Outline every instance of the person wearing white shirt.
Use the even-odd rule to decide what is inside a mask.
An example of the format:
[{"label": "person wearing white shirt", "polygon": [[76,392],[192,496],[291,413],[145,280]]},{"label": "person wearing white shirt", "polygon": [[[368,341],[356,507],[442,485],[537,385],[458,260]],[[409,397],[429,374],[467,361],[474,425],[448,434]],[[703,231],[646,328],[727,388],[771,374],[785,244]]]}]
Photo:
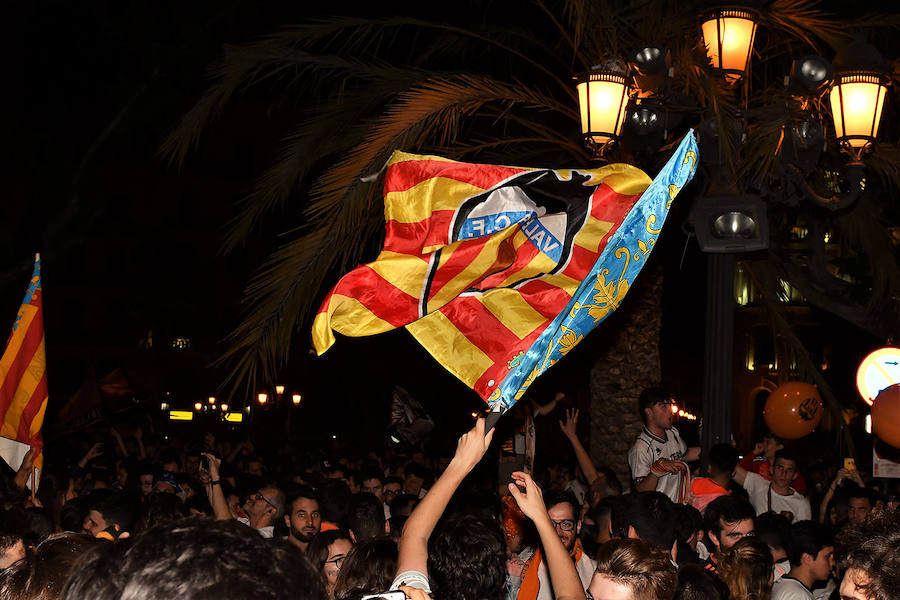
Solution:
[{"label": "person wearing white shirt", "polygon": [[775,582],[772,588],[771,600],[813,600],[814,596],[811,590],[816,583],[828,580],[835,565],[833,540],[829,529],[821,524],[809,520],[793,524],[791,531],[792,542],[789,554],[791,570]]},{"label": "person wearing white shirt", "polygon": [[811,519],[811,507],[808,499],[792,488],[790,484],[797,471],[797,462],[793,455],[784,450],[779,450],[775,456],[771,483],[756,473],[749,472],[739,465],[735,468],[734,479],[747,490],[750,500],[758,515],[771,511],[788,516],[792,523]]}]

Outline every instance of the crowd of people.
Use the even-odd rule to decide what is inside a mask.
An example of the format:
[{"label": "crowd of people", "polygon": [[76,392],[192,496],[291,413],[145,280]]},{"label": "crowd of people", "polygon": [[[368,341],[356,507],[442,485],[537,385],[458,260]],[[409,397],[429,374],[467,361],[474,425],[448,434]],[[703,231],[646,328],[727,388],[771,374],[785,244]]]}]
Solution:
[{"label": "crowd of people", "polygon": [[512,452],[512,462],[484,459],[496,433],[480,418],[459,440],[451,456],[434,456],[411,446],[346,457],[284,452],[262,457],[249,442],[218,441],[212,431],[193,444],[144,435],[140,427],[123,434],[111,428],[109,442],[94,444],[69,464],[48,464],[35,494],[26,487],[32,467],[30,454],[18,472],[3,476],[0,522],[0,600],[229,598],[323,600],[413,599],[458,600],[886,600],[900,598],[900,514],[894,489],[867,478],[849,461],[826,476],[810,474],[779,438],[769,434],[743,457],[729,444],[712,446],[699,473],[700,448],[689,448],[673,423],[672,401],[662,388],[647,388],[636,403],[645,425],[626,458],[632,479],[623,486],[609,465],[595,465],[577,434],[578,411],[558,409],[560,429],[571,445],[571,468],[559,468],[561,460],[531,462]]}]

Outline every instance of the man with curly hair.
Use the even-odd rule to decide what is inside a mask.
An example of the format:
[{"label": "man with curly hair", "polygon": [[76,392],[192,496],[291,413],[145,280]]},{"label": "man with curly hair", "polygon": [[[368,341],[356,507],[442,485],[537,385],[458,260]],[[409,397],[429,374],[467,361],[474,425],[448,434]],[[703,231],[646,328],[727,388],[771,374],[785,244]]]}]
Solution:
[{"label": "man with curly hair", "polygon": [[841,600],[892,600],[900,598],[900,510],[895,510],[871,518],[860,525],[848,527],[838,536],[837,545],[841,568],[844,574],[839,591]]}]

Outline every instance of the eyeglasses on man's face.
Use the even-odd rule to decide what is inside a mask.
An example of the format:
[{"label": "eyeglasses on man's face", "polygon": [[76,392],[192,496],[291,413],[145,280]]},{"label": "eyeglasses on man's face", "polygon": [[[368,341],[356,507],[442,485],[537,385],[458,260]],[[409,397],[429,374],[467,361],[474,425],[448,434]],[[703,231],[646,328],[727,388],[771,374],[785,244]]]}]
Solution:
[{"label": "eyeglasses on man's face", "polygon": [[574,530],[575,526],[575,521],[571,519],[565,519],[560,521],[550,520],[554,527],[566,532]]},{"label": "eyeglasses on man's face", "polygon": [[325,564],[334,564],[337,569],[340,570],[345,559],[346,555],[341,554],[336,556],[332,559],[325,561]]},{"label": "eyeglasses on man's face", "polygon": [[260,500],[264,502],[278,512],[278,508],[267,499],[261,492],[258,492],[250,497],[255,500]]}]

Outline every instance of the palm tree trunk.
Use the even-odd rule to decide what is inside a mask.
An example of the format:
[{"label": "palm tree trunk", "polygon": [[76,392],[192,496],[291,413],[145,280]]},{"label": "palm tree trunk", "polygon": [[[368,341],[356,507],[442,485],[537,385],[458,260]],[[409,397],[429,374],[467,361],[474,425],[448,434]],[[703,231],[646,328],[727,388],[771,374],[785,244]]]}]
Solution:
[{"label": "palm tree trunk", "polygon": [[637,409],[637,398],[644,387],[658,384],[661,379],[659,346],[661,319],[662,269],[658,264],[652,263],[646,267],[629,292],[624,303],[597,332],[603,342],[594,357],[590,375],[591,410],[590,451],[595,464],[607,466],[613,469],[627,490],[630,480],[626,454],[643,426]]}]

